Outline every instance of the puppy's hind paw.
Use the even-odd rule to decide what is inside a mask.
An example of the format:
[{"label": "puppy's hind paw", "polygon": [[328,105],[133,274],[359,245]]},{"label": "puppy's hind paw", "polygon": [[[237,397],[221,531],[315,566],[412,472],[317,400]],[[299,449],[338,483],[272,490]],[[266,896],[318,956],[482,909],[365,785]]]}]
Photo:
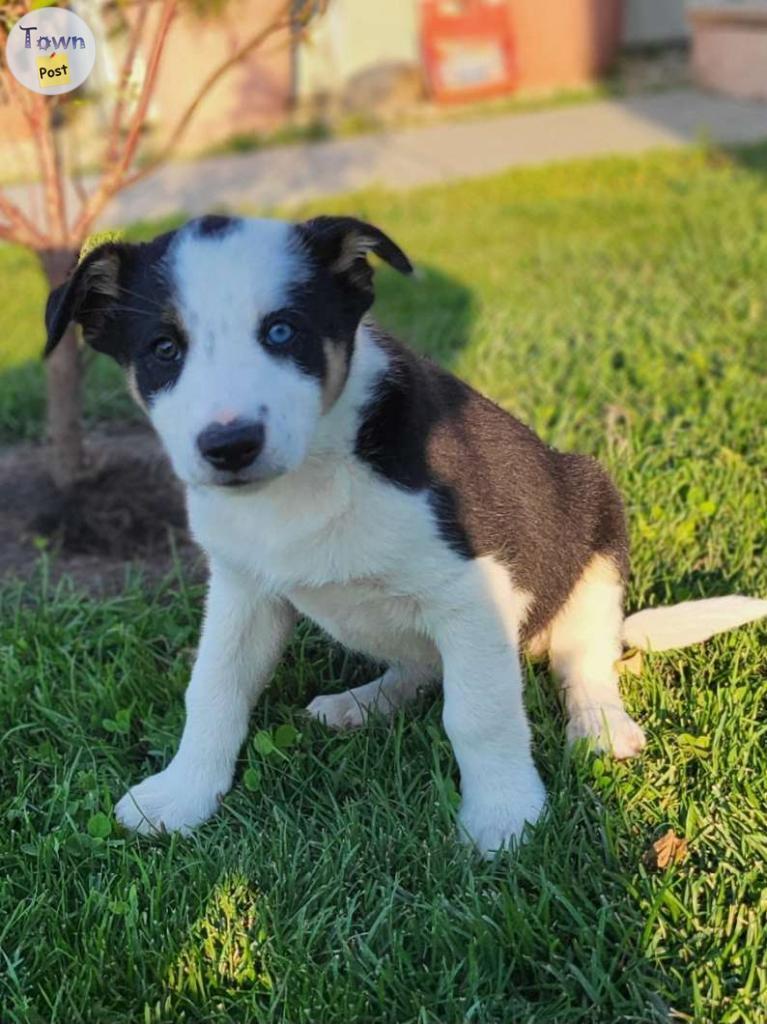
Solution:
[{"label": "puppy's hind paw", "polygon": [[572,708],[567,726],[567,738],[570,743],[585,739],[591,742],[595,751],[611,753],[617,760],[625,759],[638,755],[646,746],[646,739],[642,729],[627,713],[620,705],[594,704]]},{"label": "puppy's hind paw", "polygon": [[306,709],[307,714],[333,729],[350,729],[362,727],[367,717],[367,708],[356,699],[351,691],[345,691],[339,694],[323,695],[314,698]]}]

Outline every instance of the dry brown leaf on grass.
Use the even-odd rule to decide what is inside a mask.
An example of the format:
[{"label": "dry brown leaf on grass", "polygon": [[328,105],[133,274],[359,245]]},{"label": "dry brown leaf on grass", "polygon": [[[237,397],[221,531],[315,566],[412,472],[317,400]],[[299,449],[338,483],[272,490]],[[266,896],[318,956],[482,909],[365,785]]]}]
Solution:
[{"label": "dry brown leaf on grass", "polygon": [[641,649],[631,648],[624,652],[621,658],[616,661],[615,666],[620,674],[628,673],[636,676],[640,676],[642,672],[643,662]]},{"label": "dry brown leaf on grass", "polygon": [[654,871],[663,871],[675,864],[682,863],[686,858],[688,850],[687,840],[676,835],[673,829],[670,829],[645,850],[642,859],[646,869]]}]

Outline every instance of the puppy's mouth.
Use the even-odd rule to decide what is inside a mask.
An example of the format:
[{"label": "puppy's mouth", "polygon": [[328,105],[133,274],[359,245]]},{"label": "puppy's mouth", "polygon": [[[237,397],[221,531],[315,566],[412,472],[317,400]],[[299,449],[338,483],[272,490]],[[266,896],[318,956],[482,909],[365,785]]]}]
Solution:
[{"label": "puppy's mouth", "polygon": [[233,489],[246,487],[254,483],[261,482],[242,478],[236,477],[227,481],[223,481],[218,485],[226,488]]},{"label": "puppy's mouth", "polygon": [[221,474],[215,478],[208,481],[207,486],[224,489],[235,492],[251,492],[261,489],[278,477],[282,475],[282,471],[255,471],[236,473]]}]

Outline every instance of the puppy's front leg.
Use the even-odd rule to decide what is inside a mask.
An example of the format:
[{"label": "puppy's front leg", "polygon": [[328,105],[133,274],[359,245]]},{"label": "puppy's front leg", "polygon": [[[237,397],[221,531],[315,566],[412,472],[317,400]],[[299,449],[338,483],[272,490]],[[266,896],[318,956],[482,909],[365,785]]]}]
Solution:
[{"label": "puppy's front leg", "polygon": [[297,616],[289,604],[259,592],[256,584],[216,563],[212,564],[205,617],[199,651],[185,698],[187,717],[178,752],[166,768],[132,788],[116,805],[116,818],[127,827],[146,833],[161,829],[187,831],[210,817],[231,785],[237,754],[246,735],[250,711],[271,675],[285,647]]},{"label": "puppy's front leg", "polygon": [[531,756],[530,732],[523,703],[522,680],[517,645],[518,630],[526,598],[513,588],[506,569],[489,558],[476,559],[455,586],[438,598],[432,629],[443,660],[444,686],[443,721],[460,769],[462,801],[459,817],[464,830],[485,857],[519,837],[526,822],[535,823],[545,804],[545,791]]}]

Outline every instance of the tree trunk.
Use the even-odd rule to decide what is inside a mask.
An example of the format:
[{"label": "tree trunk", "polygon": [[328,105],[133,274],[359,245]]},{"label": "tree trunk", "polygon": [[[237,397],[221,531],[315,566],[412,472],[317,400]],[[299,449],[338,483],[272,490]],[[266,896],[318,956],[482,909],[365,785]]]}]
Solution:
[{"label": "tree trunk", "polygon": [[[46,367],[47,389],[47,438],[49,446],[49,465],[52,478],[59,489],[65,491],[73,485],[83,472],[85,460],[84,456],[82,410],[82,363],[79,342],[74,325],[70,325],[58,346],[47,360]],[[39,257],[51,290],[63,283],[77,260],[77,250],[63,248],[40,252]]]}]

